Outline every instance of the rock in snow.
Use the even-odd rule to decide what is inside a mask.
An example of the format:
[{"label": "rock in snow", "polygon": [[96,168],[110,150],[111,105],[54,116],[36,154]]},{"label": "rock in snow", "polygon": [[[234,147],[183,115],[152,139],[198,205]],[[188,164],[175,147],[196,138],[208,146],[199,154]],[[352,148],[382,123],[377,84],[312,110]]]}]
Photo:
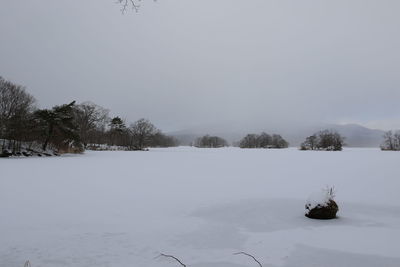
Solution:
[{"label": "rock in snow", "polygon": [[305,206],[306,210],[305,216],[309,218],[316,219],[332,219],[336,218],[336,215],[339,209],[337,204],[334,200],[333,188],[329,188],[322,191],[311,195],[308,199]]}]

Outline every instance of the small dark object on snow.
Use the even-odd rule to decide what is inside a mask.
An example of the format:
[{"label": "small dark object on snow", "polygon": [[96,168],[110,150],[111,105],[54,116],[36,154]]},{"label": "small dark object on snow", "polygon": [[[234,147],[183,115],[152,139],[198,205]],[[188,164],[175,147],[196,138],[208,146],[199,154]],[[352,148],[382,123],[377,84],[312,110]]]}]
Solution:
[{"label": "small dark object on snow", "polygon": [[332,219],[336,218],[336,215],[339,209],[337,204],[334,200],[330,199],[328,203],[324,206],[320,205],[320,204],[310,210],[310,207],[306,205],[306,210],[308,211],[305,215],[306,217],[314,219],[319,219],[323,220]]}]

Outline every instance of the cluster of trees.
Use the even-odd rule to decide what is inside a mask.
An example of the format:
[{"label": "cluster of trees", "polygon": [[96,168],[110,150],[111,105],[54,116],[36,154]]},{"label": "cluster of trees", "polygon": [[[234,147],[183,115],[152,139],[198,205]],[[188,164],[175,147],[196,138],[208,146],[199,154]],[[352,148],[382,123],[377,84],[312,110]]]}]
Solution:
[{"label": "cluster of trees", "polygon": [[61,152],[80,152],[87,148],[94,147],[99,144],[110,146],[121,146],[128,150],[142,150],[148,147],[161,147],[176,146],[177,142],[174,138],[167,136],[158,129],[149,121],[145,119],[141,119],[127,127],[124,121],[119,117],[109,118],[109,110],[90,102],[85,102],[77,105],[75,101],[48,109],[37,109],[35,97],[26,92],[24,87],[13,83],[0,77],[0,155],[16,154],[22,151],[39,149],[43,151],[50,150]]},{"label": "cluster of trees", "polygon": [[400,151],[400,130],[395,132],[391,131],[385,132],[384,136],[384,141],[382,145],[381,144],[381,149],[383,150]]},{"label": "cluster of trees", "polygon": [[[31,140],[33,137],[30,131],[34,130],[33,112],[35,109],[35,99],[30,95],[25,92],[25,88],[19,85],[17,85],[0,77],[0,136],[2,148],[7,144],[16,148],[21,147],[21,143],[16,140]],[[6,141],[11,140],[13,141]]]},{"label": "cluster of trees", "polygon": [[[142,150],[148,147],[166,147],[177,146],[178,144],[177,140],[171,136],[167,136],[154,126],[149,120],[145,119],[141,119],[132,124],[128,127],[126,126],[124,121],[119,117],[115,117],[110,120],[109,126],[109,130],[105,132],[104,136],[109,139],[105,142],[112,146],[120,146],[125,147],[129,150]],[[91,142],[94,143],[99,143],[97,142]]]},{"label": "cluster of trees", "polygon": [[307,137],[306,139],[301,145],[300,149],[303,150],[318,150],[337,151],[341,151],[344,144],[344,137],[343,137],[337,132],[333,130],[324,130]]},{"label": "cluster of trees", "polygon": [[226,140],[222,138],[217,136],[213,136],[205,135],[205,136],[197,138],[194,144],[194,146],[202,148],[217,148],[229,146]]},{"label": "cluster of trees", "polygon": [[277,134],[273,134],[272,136],[264,132],[258,135],[256,134],[249,134],[242,139],[240,140],[239,145],[240,148],[287,148],[289,144],[288,142],[279,135]]}]

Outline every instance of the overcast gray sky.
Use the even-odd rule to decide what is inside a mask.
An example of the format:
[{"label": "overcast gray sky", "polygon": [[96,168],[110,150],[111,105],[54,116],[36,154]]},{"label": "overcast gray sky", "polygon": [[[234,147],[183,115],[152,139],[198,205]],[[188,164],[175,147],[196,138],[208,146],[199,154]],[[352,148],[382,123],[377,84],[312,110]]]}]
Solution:
[{"label": "overcast gray sky", "polygon": [[122,15],[114,0],[2,0],[0,6],[0,75],[25,86],[37,99],[40,107],[48,107],[74,100],[81,102],[89,100],[110,109],[113,115],[118,115],[131,122],[142,117],[150,118],[158,127],[168,131],[219,123],[241,125],[283,125],[320,123],[357,123],[376,128],[400,128],[400,1],[392,0],[279,1],[257,0],[238,1],[234,0],[172,0],[144,1],[139,13],[132,12]]}]

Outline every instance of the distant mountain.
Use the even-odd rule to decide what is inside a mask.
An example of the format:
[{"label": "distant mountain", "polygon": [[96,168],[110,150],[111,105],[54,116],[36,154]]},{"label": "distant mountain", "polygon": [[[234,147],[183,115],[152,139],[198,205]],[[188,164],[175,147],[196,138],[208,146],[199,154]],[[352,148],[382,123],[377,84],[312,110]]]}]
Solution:
[{"label": "distant mountain", "polygon": [[371,129],[355,124],[338,125],[336,124],[322,124],[303,127],[285,127],[284,129],[281,127],[276,127],[276,131],[269,128],[255,130],[255,129],[244,130],[244,128],[235,129],[228,127],[221,127],[222,129],[215,127],[207,129],[207,127],[200,127],[168,133],[177,138],[182,145],[190,145],[196,138],[207,134],[220,136],[231,143],[238,141],[249,133],[260,133],[264,131],[270,134],[276,133],[282,135],[290,144],[290,146],[299,146],[304,141],[306,137],[321,130],[328,129],[332,129],[338,131],[341,135],[345,137],[345,142],[348,147],[379,147],[383,140],[384,131],[376,129]]},{"label": "distant mountain", "polygon": [[332,127],[332,128],[337,130],[340,134],[346,138],[345,142],[347,146],[356,147],[378,147],[382,144],[384,131],[375,129],[371,129],[355,124],[349,124],[345,125],[336,125]]}]

